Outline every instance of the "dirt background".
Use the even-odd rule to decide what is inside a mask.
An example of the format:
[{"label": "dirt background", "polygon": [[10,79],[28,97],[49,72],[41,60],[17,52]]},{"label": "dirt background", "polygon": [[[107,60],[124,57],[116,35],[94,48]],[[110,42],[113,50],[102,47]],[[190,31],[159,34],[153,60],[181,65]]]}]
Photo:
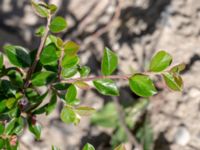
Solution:
[{"label": "dirt background", "polygon": [[[154,53],[159,50],[165,50],[172,54],[174,58],[174,64],[178,62],[186,62],[186,69],[182,74],[184,82],[184,89],[182,93],[172,92],[166,89],[161,91],[159,94],[151,98],[151,103],[148,110],[150,114],[151,124],[153,128],[155,141],[154,150],[200,150],[200,80],[199,76],[200,70],[200,0],[98,0],[53,0],[52,2],[59,6],[59,10],[57,14],[65,17],[68,21],[69,29],[58,36],[66,40],[72,39],[81,45],[80,55],[82,64],[86,64],[92,68],[92,74],[99,75],[100,62],[103,49],[106,46],[114,50],[119,55],[120,61],[118,72],[120,74],[124,73],[129,74],[132,70],[143,71],[147,65],[149,60]],[[43,126],[42,140],[37,143],[29,132],[25,132],[21,139],[23,143],[20,149],[25,150],[29,149],[34,150],[49,150],[51,145],[55,145],[59,147],[63,150],[78,150],[87,140],[91,141],[95,138],[99,150],[105,150],[100,146],[111,137],[104,134],[105,133],[110,134],[109,130],[96,127],[90,125],[90,118],[83,118],[81,122],[78,126],[68,125],[63,124],[59,119],[59,109],[49,117],[41,116],[39,120]],[[34,29],[45,22],[33,14],[31,7],[27,0],[0,0],[0,48],[7,43],[22,45],[30,49],[37,48],[39,40],[34,34]],[[92,91],[84,93],[80,91],[80,96],[84,103],[100,109],[107,99]],[[123,88],[121,93],[129,99],[133,98],[129,90]],[[119,85],[123,86],[126,84],[119,81]],[[130,147],[128,143],[126,148]]]}]

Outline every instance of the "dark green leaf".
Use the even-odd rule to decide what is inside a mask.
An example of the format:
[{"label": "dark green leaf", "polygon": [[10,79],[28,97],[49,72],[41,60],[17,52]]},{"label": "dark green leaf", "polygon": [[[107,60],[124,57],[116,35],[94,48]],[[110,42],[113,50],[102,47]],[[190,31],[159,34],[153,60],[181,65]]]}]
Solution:
[{"label": "dark green leaf", "polygon": [[56,74],[54,72],[46,71],[42,71],[44,72],[39,72],[34,74],[32,78],[32,84],[35,86],[42,86],[48,84],[53,81],[56,77]]},{"label": "dark green leaf", "polygon": [[84,145],[83,150],[95,150],[95,148],[90,144],[88,143]]},{"label": "dark green leaf", "polygon": [[46,114],[49,115],[56,107],[57,101],[57,97],[55,93],[52,93],[52,95],[50,101],[47,106],[46,109]]},{"label": "dark green leaf", "polygon": [[170,73],[166,73],[168,72],[162,74],[164,78],[166,85],[171,89],[175,91],[181,91],[183,87],[183,82],[181,76]]},{"label": "dark green leaf", "polygon": [[163,71],[165,69],[169,66],[170,66],[170,65],[172,61],[172,56],[166,52],[164,51],[159,51],[152,59],[150,63],[150,71],[157,72]]},{"label": "dark green leaf", "polygon": [[5,140],[0,138],[0,149],[3,149],[5,145],[4,141]]},{"label": "dark green leaf", "polygon": [[40,62],[44,65],[49,65],[54,64],[56,63],[58,59],[57,52],[56,53],[57,47],[53,44],[49,44],[51,45],[47,45],[43,50],[40,57]]},{"label": "dark green leaf", "polygon": [[37,3],[33,0],[31,1],[33,9],[37,15],[39,15],[41,17],[47,18],[49,14],[47,7],[48,6],[44,3],[43,2]]},{"label": "dark green leaf", "polygon": [[65,97],[65,100],[67,104],[74,105],[74,104],[76,101],[77,90],[75,86],[73,85],[71,85],[67,90]]},{"label": "dark green leaf", "polygon": [[101,79],[97,80],[94,80],[93,83],[96,88],[100,93],[104,95],[117,96],[119,95],[119,92],[117,87],[114,81],[110,79]]},{"label": "dark green leaf", "polygon": [[3,60],[3,56],[1,52],[0,55],[0,69],[2,69],[4,64]]},{"label": "dark green leaf", "polygon": [[58,90],[67,90],[69,88],[70,84],[64,83],[56,83],[54,86],[55,89]]},{"label": "dark green leaf", "polygon": [[152,81],[149,77],[149,76],[141,74],[136,74],[132,76],[129,80],[129,85],[132,91],[136,94],[143,97],[148,97],[153,95],[157,93],[157,90],[156,90]]},{"label": "dark green leaf", "polygon": [[4,126],[1,122],[0,125],[0,134],[1,136],[4,132],[5,127]]},{"label": "dark green leaf", "polygon": [[66,106],[66,107],[63,108],[60,115],[61,119],[63,122],[68,124],[73,123],[76,125],[77,124],[80,122],[80,118],[74,111],[71,107]]},{"label": "dark green leaf", "polygon": [[62,61],[62,67],[67,68],[71,68],[77,65],[79,61],[79,57],[76,55],[71,56],[65,55]]},{"label": "dark green leaf", "polygon": [[35,136],[36,139],[39,140],[41,135],[41,125],[40,125],[37,123],[33,125],[30,121],[29,124],[29,128],[30,132],[32,132]]},{"label": "dark green leaf", "polygon": [[83,77],[88,76],[90,72],[91,69],[89,67],[85,66],[84,66],[80,68],[79,72],[82,78]]},{"label": "dark green leaf", "polygon": [[15,85],[21,88],[22,87],[24,82],[21,74],[18,72],[14,70],[10,70],[10,72],[9,70],[7,74],[11,82]]},{"label": "dark green leaf", "polygon": [[51,32],[56,33],[63,31],[67,26],[67,23],[63,17],[57,16],[59,17],[55,17],[52,21],[50,25],[50,28]]},{"label": "dark green leaf", "polygon": [[10,62],[14,65],[20,67],[29,67],[31,64],[31,58],[27,50],[24,48],[20,46],[9,45],[5,45],[7,46],[4,46],[4,50]]},{"label": "dark green leaf", "polygon": [[113,73],[117,67],[118,63],[118,58],[116,54],[109,49],[107,48],[105,48],[104,51],[104,53],[101,65],[101,70],[103,75],[109,75]]},{"label": "dark green leaf", "polygon": [[80,47],[79,45],[72,41],[69,41],[65,43],[64,46],[64,51],[66,55],[76,55]]}]

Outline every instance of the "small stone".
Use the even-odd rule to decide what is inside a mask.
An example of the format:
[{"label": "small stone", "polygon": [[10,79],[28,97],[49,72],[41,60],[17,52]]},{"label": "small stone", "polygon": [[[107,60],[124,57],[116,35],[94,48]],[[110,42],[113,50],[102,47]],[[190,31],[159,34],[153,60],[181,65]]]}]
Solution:
[{"label": "small stone", "polygon": [[178,145],[185,146],[186,146],[190,140],[190,134],[187,128],[183,126],[180,126],[177,130],[175,134],[174,140],[176,144],[177,143]]},{"label": "small stone", "polygon": [[200,96],[200,90],[196,89],[197,88],[192,88],[189,93],[189,94],[191,98],[195,98]]}]

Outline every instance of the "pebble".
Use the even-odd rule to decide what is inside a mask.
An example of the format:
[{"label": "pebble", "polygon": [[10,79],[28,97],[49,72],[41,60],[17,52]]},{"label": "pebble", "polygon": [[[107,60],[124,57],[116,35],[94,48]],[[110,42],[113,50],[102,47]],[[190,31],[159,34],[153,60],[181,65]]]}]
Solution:
[{"label": "pebble", "polygon": [[190,134],[187,128],[183,126],[179,126],[181,127],[178,127],[177,131],[176,131],[174,139],[175,143],[177,143],[177,144],[182,146],[186,146],[190,140]]}]

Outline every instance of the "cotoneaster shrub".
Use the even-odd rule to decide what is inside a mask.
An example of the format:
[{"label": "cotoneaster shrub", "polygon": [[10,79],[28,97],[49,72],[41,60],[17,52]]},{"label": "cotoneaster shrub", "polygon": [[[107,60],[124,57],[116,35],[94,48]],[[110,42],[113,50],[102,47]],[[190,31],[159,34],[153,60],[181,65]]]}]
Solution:
[{"label": "cotoneaster shrub", "polygon": [[[0,139],[0,149],[12,150],[19,149],[19,144],[18,137],[23,134],[24,127],[28,125],[29,130],[34,134],[36,139],[39,140],[41,133],[41,127],[37,120],[37,115],[43,114],[48,115],[56,108],[58,100],[64,104],[60,116],[61,120],[66,123],[78,124],[82,116],[88,116],[96,110],[88,106],[79,106],[80,100],[77,96],[77,87],[83,90],[87,90],[94,88],[103,95],[114,96],[118,96],[119,92],[114,80],[128,80],[130,88],[136,95],[143,97],[149,97],[157,93],[157,91],[150,76],[162,76],[165,83],[172,90],[177,91],[181,91],[183,85],[181,77],[179,74],[184,68],[184,64],[179,64],[171,67],[172,60],[172,56],[165,51],[160,51],[154,55],[150,62],[149,69],[145,72],[140,72],[128,75],[113,75],[113,73],[116,69],[118,64],[118,57],[113,51],[108,48],[105,48],[101,64],[101,76],[89,76],[90,68],[79,63],[79,57],[77,54],[79,49],[79,45],[72,41],[64,41],[53,34],[58,33],[67,28],[67,22],[60,16],[53,16],[58,8],[53,4],[47,4],[43,2],[38,2],[32,1],[31,3],[35,12],[36,13],[47,21],[46,26],[39,27],[36,31],[36,35],[41,37],[41,42],[37,49],[38,50],[30,51],[23,47],[15,45],[5,45],[3,53],[0,56]],[[86,144],[82,150],[93,150],[94,148],[91,144]],[[4,57],[7,57],[10,63],[9,67],[5,66],[4,61]],[[125,146],[121,145],[115,150],[124,150]],[[44,99],[48,96],[50,97],[49,101],[44,103]],[[41,93],[40,89],[42,86],[45,90],[45,92]],[[88,81],[93,81],[93,86],[89,85]],[[59,149],[53,146],[52,145],[53,150]],[[78,78],[72,76],[79,74]]]}]

